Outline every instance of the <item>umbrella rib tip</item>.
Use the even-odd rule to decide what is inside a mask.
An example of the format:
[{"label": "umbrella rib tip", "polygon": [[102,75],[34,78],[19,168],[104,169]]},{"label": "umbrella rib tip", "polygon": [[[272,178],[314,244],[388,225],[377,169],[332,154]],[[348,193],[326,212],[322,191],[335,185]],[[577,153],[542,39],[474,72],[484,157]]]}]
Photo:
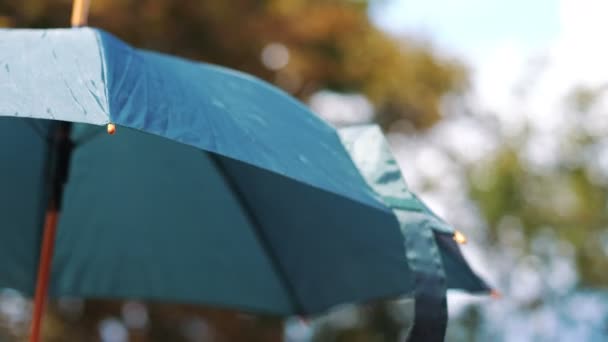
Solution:
[{"label": "umbrella rib tip", "polygon": [[107,132],[110,136],[111,135],[115,134],[116,130],[116,128],[115,124],[111,123],[108,123],[107,126]]},{"label": "umbrella rib tip", "polygon": [[467,242],[467,237],[461,232],[457,230],[455,232],[454,230],[453,239],[459,244],[466,244]]},{"label": "umbrella rib tip", "polygon": [[495,289],[492,289],[490,292],[490,297],[494,299],[501,299],[502,297],[502,293]]}]

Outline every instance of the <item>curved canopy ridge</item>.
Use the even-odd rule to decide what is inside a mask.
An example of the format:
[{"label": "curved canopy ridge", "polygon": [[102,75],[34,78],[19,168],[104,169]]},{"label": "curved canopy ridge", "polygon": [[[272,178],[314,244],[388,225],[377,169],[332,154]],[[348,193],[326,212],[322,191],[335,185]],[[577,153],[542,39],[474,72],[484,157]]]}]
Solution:
[{"label": "curved canopy ridge", "polygon": [[340,142],[336,132],[299,102],[280,90],[252,76],[228,69],[143,50],[133,48],[102,30],[90,28],[39,30],[0,30],[0,75],[8,78],[0,81],[0,116],[22,116],[102,125],[109,122],[158,135],[247,163],[358,201],[382,210],[387,210],[375,196],[358,173]]}]

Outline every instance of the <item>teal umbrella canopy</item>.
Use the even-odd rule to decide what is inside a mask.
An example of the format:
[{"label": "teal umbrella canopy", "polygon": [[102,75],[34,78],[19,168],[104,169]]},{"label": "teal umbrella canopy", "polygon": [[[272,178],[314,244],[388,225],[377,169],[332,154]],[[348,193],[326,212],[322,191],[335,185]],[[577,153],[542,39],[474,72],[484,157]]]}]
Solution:
[{"label": "teal umbrella canopy", "polygon": [[[433,235],[445,272],[447,288],[461,290],[473,293],[486,293],[492,290],[472,269],[462,254],[458,243],[454,240],[455,229],[437,215],[414,193],[410,190],[403,176],[386,140],[379,127],[375,125],[363,125],[344,128],[338,130],[345,146],[366,180],[387,206],[406,212],[421,221],[428,221],[426,225]],[[408,218],[404,218],[399,221],[404,222]],[[417,230],[424,230],[420,226]]]},{"label": "teal umbrella canopy", "polygon": [[428,208],[408,187],[386,140],[378,125],[365,125],[355,127],[343,128],[339,132],[345,146],[367,182],[386,205],[392,208],[399,221],[405,240],[408,265],[416,273],[415,307],[416,316],[413,328],[410,332],[409,340],[443,341],[447,324],[447,312],[446,289],[459,289],[474,293],[489,293],[491,290],[486,284],[471,268],[466,261],[453,237],[456,231]]},{"label": "teal umbrella canopy", "polygon": [[[84,28],[48,30],[0,30],[0,117],[0,218],[0,287],[12,287],[28,293],[33,292],[44,213],[51,198],[61,203],[50,287],[51,295],[147,299],[206,304],[281,315],[318,313],[340,303],[395,297],[413,291],[415,277],[405,260],[406,250],[397,218],[365,183],[334,131],[294,99],[258,79],[235,71],[132,48],[99,29]],[[110,122],[118,126],[116,135],[109,136],[99,126]]]}]

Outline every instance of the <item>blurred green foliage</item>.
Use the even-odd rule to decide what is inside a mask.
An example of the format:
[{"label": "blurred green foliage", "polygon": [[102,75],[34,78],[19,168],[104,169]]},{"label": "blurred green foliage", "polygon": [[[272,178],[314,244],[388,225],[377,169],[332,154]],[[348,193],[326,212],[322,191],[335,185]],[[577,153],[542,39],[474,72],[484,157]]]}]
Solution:
[{"label": "blurred green foliage", "polygon": [[[508,317],[515,317],[530,324],[520,323],[521,329],[533,327],[525,336],[529,340],[549,340],[576,326],[582,336],[596,336],[588,340],[604,340],[608,335],[608,316],[602,318],[600,310],[585,318],[579,318],[578,308],[570,307],[569,301],[588,299],[601,307],[608,307],[608,303],[599,296],[605,292],[608,285],[608,191],[608,140],[605,107],[605,87],[592,88],[575,86],[562,100],[561,105],[553,113],[554,117],[547,121],[535,120],[533,116],[544,113],[528,113],[524,128],[515,134],[499,129],[494,132],[499,145],[495,151],[476,163],[465,166],[469,195],[479,210],[479,216],[486,225],[486,254],[495,262],[502,258],[510,261],[496,267],[500,285],[512,293],[525,293],[527,283],[516,278],[523,268],[533,272],[539,281],[540,293],[530,288],[526,298],[506,298],[505,310],[497,310],[486,303],[468,308],[458,323],[470,334],[468,340],[483,340],[500,338],[508,329],[518,329],[505,324],[506,328],[500,327]],[[542,327],[534,327],[539,317],[555,318],[558,332],[544,331]]]},{"label": "blurred green foliage", "polygon": [[489,226],[490,240],[497,244],[501,230],[518,228],[501,225],[502,220],[508,217],[518,217],[527,245],[521,247],[530,254],[535,253],[531,248],[535,238],[540,232],[551,231],[559,242],[564,242],[573,247],[579,279],[578,287],[605,288],[608,284],[608,260],[605,247],[608,224],[608,183],[595,164],[599,158],[603,136],[593,133],[593,123],[587,122],[588,113],[593,110],[602,94],[602,89],[577,88],[566,97],[563,109],[566,113],[567,128],[565,132],[555,132],[554,137],[559,145],[557,150],[548,150],[542,152],[553,161],[541,166],[530,165],[526,157],[526,147],[537,143],[534,139],[535,134],[528,129],[517,137],[503,138],[505,143],[497,153],[477,164],[470,171],[471,196],[480,208],[482,216]]}]

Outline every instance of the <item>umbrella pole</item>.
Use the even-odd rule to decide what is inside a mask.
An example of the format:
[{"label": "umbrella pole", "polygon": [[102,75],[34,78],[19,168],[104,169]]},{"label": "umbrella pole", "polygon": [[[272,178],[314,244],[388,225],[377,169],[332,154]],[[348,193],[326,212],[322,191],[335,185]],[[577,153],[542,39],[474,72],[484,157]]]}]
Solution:
[{"label": "umbrella pole", "polygon": [[[34,302],[34,308],[31,326],[30,342],[39,342],[41,333],[42,319],[48,295],[48,287],[50,275],[51,263],[54,247],[57,224],[57,220],[58,212],[56,204],[53,198],[51,198],[45,219],[42,244],[41,249]],[[73,0],[71,19],[71,27],[77,27],[86,26],[87,22],[89,9],[91,0]]]},{"label": "umbrella pole", "polygon": [[39,342],[40,338],[42,319],[43,314],[47,298],[49,278],[50,274],[51,260],[53,253],[58,214],[52,199],[45,219],[42,245],[39,264],[36,289],[34,301],[34,308],[31,327],[30,342]]},{"label": "umbrella pole", "polygon": [[88,14],[90,5],[90,0],[73,0],[72,12],[71,19],[71,23],[72,27],[79,27],[87,25]]}]

